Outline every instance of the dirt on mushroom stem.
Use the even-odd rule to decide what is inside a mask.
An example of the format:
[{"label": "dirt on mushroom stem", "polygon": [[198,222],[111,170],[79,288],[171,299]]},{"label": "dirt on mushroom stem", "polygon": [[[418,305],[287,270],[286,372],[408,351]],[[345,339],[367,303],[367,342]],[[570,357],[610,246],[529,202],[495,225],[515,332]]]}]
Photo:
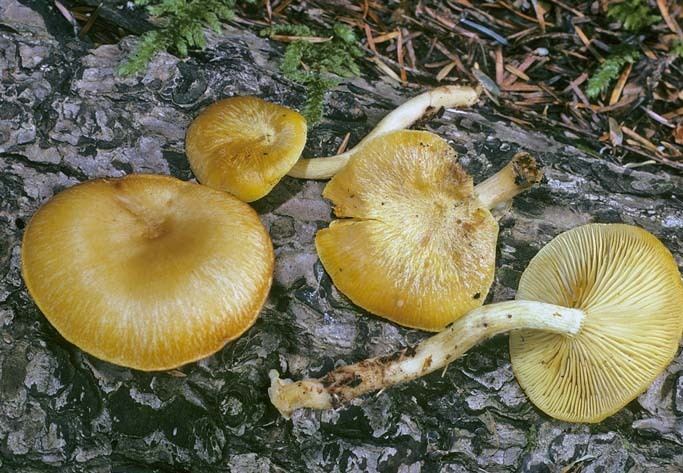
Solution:
[{"label": "dirt on mushroom stem", "polygon": [[475,192],[483,206],[489,209],[493,208],[500,204],[508,201],[521,192],[536,184],[540,183],[543,177],[543,172],[540,165],[533,156],[525,152],[518,152],[507,165],[495,174],[475,187]]},{"label": "dirt on mushroom stem", "polygon": [[412,380],[442,368],[460,357],[471,348],[484,340],[501,333],[520,328],[533,328],[572,336],[580,330],[585,315],[582,310],[529,301],[511,301],[480,307],[454,323],[445,330],[425,340],[414,347],[408,347],[395,354],[373,358],[336,369],[318,380],[306,380],[295,382],[280,379],[276,371],[270,371],[271,383],[269,393],[271,400],[283,416],[288,418],[294,410],[305,407],[319,409],[335,407],[367,393]]},{"label": "dirt on mushroom stem", "polygon": [[372,359],[338,369],[321,380],[306,380],[296,383],[280,380],[276,372],[271,372],[270,399],[285,417],[300,406],[323,409],[367,392],[410,380],[446,365],[478,342],[495,334],[510,330],[510,352],[513,371],[522,388],[536,406],[552,417],[571,422],[596,423],[615,413],[644,391],[675,357],[683,328],[683,286],[677,264],[671,253],[658,239],[641,228],[622,224],[589,224],[569,230],[555,238],[533,258],[521,278],[516,301],[493,304],[475,309],[459,319],[445,331],[425,340],[415,347],[414,355],[407,351],[394,356]]}]

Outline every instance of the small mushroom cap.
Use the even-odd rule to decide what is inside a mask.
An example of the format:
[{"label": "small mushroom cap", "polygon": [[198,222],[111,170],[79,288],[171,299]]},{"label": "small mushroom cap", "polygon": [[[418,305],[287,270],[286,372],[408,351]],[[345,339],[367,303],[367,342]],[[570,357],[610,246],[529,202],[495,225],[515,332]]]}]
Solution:
[{"label": "small mushroom cap", "polygon": [[241,334],[253,324],[269,291],[273,269],[273,250],[269,237],[257,215],[248,205],[225,193],[166,176],[132,175],[121,179],[103,179],[86,182],[59,193],[39,209],[25,230],[22,249],[22,271],[28,290],[42,312],[63,337],[85,351],[106,361],[142,370],[170,369],[210,355]]},{"label": "small mushroom cap", "polygon": [[304,117],[291,109],[254,97],[231,97],[214,103],[208,107],[191,123],[186,136],[186,151],[192,170],[200,182],[213,188],[231,193],[243,201],[250,202],[265,196],[293,166],[299,158],[306,142],[307,126]]},{"label": "small mushroom cap", "polygon": [[356,304],[373,313],[405,326],[434,331],[440,330],[470,310],[482,304],[493,280],[498,226],[488,209],[482,207],[474,194],[472,178],[459,166],[455,153],[445,140],[432,133],[420,131],[398,131],[383,135],[369,142],[353,155],[349,163],[326,186],[323,195],[333,202],[337,219],[316,235],[316,245],[321,261],[338,289]]},{"label": "small mushroom cap", "polygon": [[513,370],[521,386],[535,405],[552,417],[571,422],[598,422],[618,411],[645,390],[674,358],[683,328],[683,286],[676,263],[666,247],[654,236],[641,228],[620,224],[591,224],[572,229],[556,237],[533,258],[521,279],[517,299],[538,301],[582,309],[587,313],[581,333],[573,337],[528,330],[515,332],[510,337],[510,348]]}]

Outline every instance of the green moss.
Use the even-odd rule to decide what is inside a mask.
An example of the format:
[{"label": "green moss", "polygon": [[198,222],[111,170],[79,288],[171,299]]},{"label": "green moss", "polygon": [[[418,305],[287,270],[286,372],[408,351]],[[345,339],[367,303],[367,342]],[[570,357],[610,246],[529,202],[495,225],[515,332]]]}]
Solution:
[{"label": "green moss", "polygon": [[538,435],[538,430],[536,424],[532,424],[528,426],[525,432],[526,436],[526,440],[525,451],[529,453],[537,443]]},{"label": "green moss", "polygon": [[589,79],[586,92],[590,98],[595,98],[608,89],[610,85],[619,75],[623,67],[628,63],[635,63],[640,57],[640,52],[634,48],[628,47],[620,47],[600,65]]},{"label": "green moss", "polygon": [[638,31],[644,28],[660,21],[662,17],[653,13],[648,5],[646,0],[626,0],[622,2],[610,4],[607,12],[607,16],[620,22],[626,30],[633,31]]},{"label": "green moss", "polygon": [[683,57],[683,40],[678,40],[674,41],[670,50],[670,54],[674,57],[678,58]]},{"label": "green moss", "polygon": [[[302,113],[312,125],[322,118],[325,92],[338,85],[341,78],[359,75],[360,71],[357,61],[363,54],[353,30],[346,25],[336,24],[331,31],[318,32],[304,25],[275,25],[261,32],[262,36],[278,34],[294,36],[316,36],[333,37],[330,41],[320,43],[298,40],[288,44],[280,67],[286,77],[305,86],[307,91],[307,100]],[[171,51],[183,57],[192,49],[203,49],[206,45],[204,28],[209,27],[220,33],[221,22],[233,18],[236,0],[135,0],[135,5],[146,7],[149,14],[159,22],[160,27],[143,35],[132,53],[118,66],[119,75],[128,76],[144,71],[156,53],[163,51]],[[257,0],[246,0],[252,3]]]},{"label": "green moss", "polygon": [[332,37],[328,42],[314,43],[303,40],[298,40],[288,44],[281,62],[280,69],[287,78],[305,86],[307,93],[307,98],[303,113],[310,125],[316,123],[322,118],[325,92],[338,85],[340,78],[346,78],[360,75],[360,69],[357,61],[363,54],[353,30],[345,25],[336,24],[331,31],[318,32],[302,25],[276,25],[261,32],[262,37],[276,35]]},{"label": "green moss", "polygon": [[[189,50],[194,48],[203,49],[206,44],[204,28],[209,27],[219,33],[221,29],[220,22],[234,18],[234,10],[235,0],[135,0],[136,5],[146,7],[149,14],[157,18],[161,25],[159,29],[143,34],[134,52],[119,66],[118,71],[120,75],[131,75],[145,70],[150,61],[157,52],[161,51],[170,50],[182,56],[186,56]],[[256,0],[247,0],[252,2]]]}]

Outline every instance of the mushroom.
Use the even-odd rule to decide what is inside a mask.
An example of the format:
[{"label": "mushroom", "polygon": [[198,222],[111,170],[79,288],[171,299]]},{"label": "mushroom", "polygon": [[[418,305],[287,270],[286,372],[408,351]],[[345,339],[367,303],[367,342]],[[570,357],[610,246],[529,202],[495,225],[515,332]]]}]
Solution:
[{"label": "mushroom", "polygon": [[170,369],[208,356],[239,336],[255,322],[271,286],[274,259],[271,241],[257,214],[246,204],[226,193],[166,176],[150,175],[131,175],[120,179],[99,179],[77,185],[57,194],[38,210],[25,229],[22,248],[22,273],[29,292],[44,315],[65,339],[94,356],[113,363],[145,371]]},{"label": "mushroom", "polygon": [[243,201],[249,202],[259,199],[269,193],[299,158],[306,142],[307,128],[304,117],[291,109],[254,97],[233,97],[218,101],[207,107],[189,126],[186,136],[186,151],[192,171],[200,182],[213,188],[231,193]]},{"label": "mushroom", "polygon": [[422,117],[444,108],[460,107],[473,105],[479,98],[480,90],[469,87],[450,85],[436,88],[412,98],[397,108],[380,121],[372,131],[353,148],[341,154],[324,158],[300,159],[287,174],[293,177],[309,179],[329,179],[345,166],[349,160],[364,144],[377,137],[388,132],[401,130],[409,127]]},{"label": "mushroom", "polygon": [[337,288],[356,304],[373,313],[405,326],[433,331],[441,329],[483,302],[493,281],[498,225],[489,210],[540,180],[542,175],[533,158],[525,153],[519,153],[499,172],[475,187],[471,178],[458,164],[456,154],[445,140],[430,132],[405,130],[385,134],[367,143],[325,187],[323,196],[333,201],[336,216],[341,218],[317,233],[315,242],[320,259]]},{"label": "mushroom", "polygon": [[564,421],[594,423],[612,415],[644,391],[671,361],[676,353],[683,328],[683,285],[673,256],[657,238],[640,228],[622,224],[590,224],[567,231],[554,239],[533,258],[521,278],[516,301],[496,303],[478,308],[458,320],[445,331],[392,355],[374,358],[336,369],[320,379],[295,382],[280,379],[276,370],[271,371],[270,399],[282,415],[288,417],[297,408],[327,409],[369,392],[410,380],[442,368],[461,356],[472,346],[494,335],[513,330],[510,339],[511,362],[515,375],[532,402],[550,416]]}]

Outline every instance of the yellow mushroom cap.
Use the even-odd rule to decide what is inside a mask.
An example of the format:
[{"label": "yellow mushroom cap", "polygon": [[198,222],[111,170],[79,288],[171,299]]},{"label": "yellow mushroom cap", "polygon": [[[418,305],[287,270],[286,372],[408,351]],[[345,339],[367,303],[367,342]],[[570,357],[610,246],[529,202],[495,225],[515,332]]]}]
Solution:
[{"label": "yellow mushroom cap", "polygon": [[274,258],[270,238],[255,212],[246,204],[226,193],[166,176],[132,175],[121,179],[100,179],[77,185],[56,195],[38,210],[25,230],[22,249],[22,272],[29,292],[52,325],[69,341],[90,354],[110,362],[142,370],[170,369],[212,354],[250,327],[257,317],[271,285]]},{"label": "yellow mushroom cap", "polygon": [[321,260],[337,288],[357,304],[370,312],[406,326],[433,331],[441,329],[484,301],[493,279],[498,225],[490,213],[475,196],[472,179],[458,164],[455,153],[445,140],[432,133],[420,131],[396,131],[372,140],[355,153],[347,165],[326,186],[323,195],[333,202],[336,216],[341,218],[316,234],[316,247]]},{"label": "yellow mushroom cap", "polygon": [[250,202],[265,196],[293,166],[299,158],[306,143],[307,127],[304,117],[291,109],[254,97],[231,97],[214,103],[201,112],[188,129],[186,136],[186,151],[191,168],[200,182],[213,188],[231,193],[243,201]]},{"label": "yellow mushroom cap", "polygon": [[683,286],[676,263],[667,248],[655,237],[643,229],[623,224],[590,224],[573,229],[556,237],[533,258],[521,279],[517,299],[538,301],[582,309],[586,312],[585,322],[579,334],[573,337],[528,330],[514,332],[510,337],[510,348],[513,370],[520,384],[533,403],[550,416],[570,422],[598,422],[616,412],[644,391],[672,360],[677,350],[683,327]]}]

